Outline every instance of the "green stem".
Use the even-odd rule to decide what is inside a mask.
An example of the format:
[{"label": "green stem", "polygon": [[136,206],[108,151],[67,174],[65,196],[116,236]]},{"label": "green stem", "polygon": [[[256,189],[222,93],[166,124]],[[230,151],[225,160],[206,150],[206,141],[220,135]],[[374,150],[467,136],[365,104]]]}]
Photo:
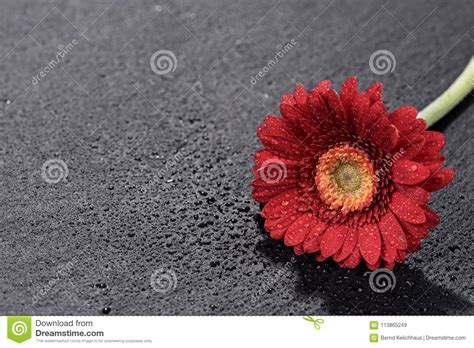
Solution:
[{"label": "green stem", "polygon": [[473,90],[474,84],[474,57],[471,57],[470,61],[462,73],[452,84],[448,89],[418,114],[418,118],[424,119],[427,123],[427,127],[429,127],[438,121],[450,111],[458,104]]}]

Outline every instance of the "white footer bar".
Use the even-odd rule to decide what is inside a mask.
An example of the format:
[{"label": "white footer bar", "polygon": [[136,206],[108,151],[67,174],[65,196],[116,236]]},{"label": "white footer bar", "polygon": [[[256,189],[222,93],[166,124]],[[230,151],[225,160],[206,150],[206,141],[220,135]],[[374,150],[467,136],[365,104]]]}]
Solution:
[{"label": "white footer bar", "polygon": [[187,316],[175,317],[153,316],[136,316],[132,317],[120,316],[103,317],[81,316],[22,316],[0,317],[0,347],[18,347],[18,342],[23,347],[35,346],[52,347],[77,346],[98,347],[122,345],[128,347],[140,346],[145,347],[191,347],[195,346],[216,347],[255,347],[259,345],[267,347],[315,347],[325,344],[349,345],[353,347],[377,347],[381,346],[404,347],[455,347],[474,346],[472,328],[474,327],[472,316],[313,316],[260,317],[218,316],[209,317]]}]

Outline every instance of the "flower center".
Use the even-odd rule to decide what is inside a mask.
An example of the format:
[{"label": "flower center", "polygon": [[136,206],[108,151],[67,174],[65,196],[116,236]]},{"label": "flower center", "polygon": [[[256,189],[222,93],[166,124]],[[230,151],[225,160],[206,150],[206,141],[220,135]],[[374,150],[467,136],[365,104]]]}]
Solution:
[{"label": "flower center", "polygon": [[362,209],[370,204],[376,191],[373,165],[365,152],[346,144],[330,149],[320,157],[316,170],[315,181],[322,200],[332,208],[341,210],[343,214]]}]

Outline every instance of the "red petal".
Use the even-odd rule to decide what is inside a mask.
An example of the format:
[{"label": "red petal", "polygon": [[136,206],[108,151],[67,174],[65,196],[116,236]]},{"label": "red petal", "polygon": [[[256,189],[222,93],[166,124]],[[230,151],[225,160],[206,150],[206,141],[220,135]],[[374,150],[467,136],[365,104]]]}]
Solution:
[{"label": "red petal", "polygon": [[[286,168],[284,172],[280,167],[276,168],[272,173],[270,166],[262,166],[257,172],[257,177],[252,182],[252,184],[255,189],[262,188],[292,187],[297,183],[297,179],[292,176],[286,175]],[[266,171],[269,174],[265,174]]]},{"label": "red petal", "polygon": [[321,262],[327,259],[327,257],[325,257],[318,251],[317,253],[316,251],[315,257],[318,262]]},{"label": "red petal", "polygon": [[397,254],[397,250],[393,245],[387,244],[384,243],[382,246],[381,256],[383,260],[390,263],[394,262],[395,258]]},{"label": "red petal", "polygon": [[327,122],[329,114],[321,95],[319,91],[315,88],[316,89],[311,90],[308,96],[308,105],[311,115],[311,120],[315,125],[315,127],[320,127],[321,123]]},{"label": "red petal", "polygon": [[336,92],[332,89],[330,89],[327,93],[327,95],[326,95],[330,110],[330,117],[332,117],[336,122],[337,123],[342,123],[343,125],[347,124],[347,119],[343,106],[339,97]]},{"label": "red petal", "polygon": [[410,185],[414,185],[419,183],[428,178],[431,172],[423,165],[419,163],[407,160],[399,160],[394,163],[392,170],[392,174],[394,181],[401,184]]},{"label": "red petal", "polygon": [[288,93],[284,93],[280,99],[280,104],[284,104],[295,105],[296,103],[296,101],[292,94]]},{"label": "red petal", "polygon": [[[413,160],[419,162],[423,163],[426,166],[432,168],[438,169],[444,164],[445,158],[439,153],[426,153],[424,154],[422,149],[417,155],[413,157]],[[438,164],[443,163],[440,165]]]},{"label": "red petal", "polygon": [[433,172],[435,172],[441,168],[445,163],[445,159],[444,157],[440,155],[437,161],[433,162],[423,162],[425,166]]},{"label": "red petal", "polygon": [[394,268],[395,262],[384,262],[384,268],[391,270]]},{"label": "red petal", "polygon": [[415,161],[421,162],[428,166],[432,169],[439,169],[444,163],[444,158],[440,152],[445,143],[444,135],[438,132],[432,131],[424,131],[423,135],[426,139],[425,144],[421,150],[413,157]]},{"label": "red petal", "polygon": [[379,268],[380,266],[381,261],[379,258],[376,263],[372,264],[370,264],[366,262],[367,268],[372,271],[373,271]]},{"label": "red petal", "polygon": [[297,187],[296,183],[295,185],[287,186],[262,187],[253,187],[252,198],[255,200],[260,203],[266,203],[272,198],[275,196]]},{"label": "red petal", "polygon": [[357,243],[357,241],[358,233],[356,229],[350,228],[349,229],[345,237],[344,243],[340,251],[333,256],[334,261],[339,262],[347,258],[353,251]]},{"label": "red petal", "polygon": [[300,255],[304,254],[304,251],[300,243],[299,245],[297,245],[293,247],[294,251],[294,252],[296,255]]},{"label": "red petal", "polygon": [[285,159],[275,155],[259,165],[252,166],[252,172],[255,177],[253,184],[254,187],[265,187],[282,186],[292,184],[299,179],[299,166],[294,165]]},{"label": "red petal", "polygon": [[411,186],[397,185],[397,189],[404,195],[410,198],[420,205],[421,206],[423,206],[427,204],[431,197],[430,193],[427,191],[418,186]]},{"label": "red petal", "polygon": [[252,182],[253,189],[252,196],[254,199],[261,203],[265,203],[271,198],[276,195],[284,192],[296,187],[297,183],[299,166],[297,161],[293,161],[277,156],[267,150],[257,151],[254,157],[255,164],[252,169],[255,178]]},{"label": "red petal", "polygon": [[307,93],[304,87],[301,83],[297,83],[294,93],[294,97],[296,101],[297,104],[300,105],[305,106],[307,102]]},{"label": "red petal", "polygon": [[310,135],[313,137],[318,137],[321,131],[321,127],[323,126],[327,119],[321,120],[320,121],[319,117],[322,114],[318,114],[319,116],[315,116],[316,114],[314,114],[312,110],[311,112],[306,114],[302,114],[301,118],[299,119],[299,123],[304,132],[308,135]]},{"label": "red petal", "polygon": [[313,213],[306,213],[296,220],[289,228],[285,235],[284,244],[287,246],[294,246],[303,242],[311,230],[313,225],[319,221],[314,218]]},{"label": "red petal", "polygon": [[312,253],[318,250],[319,250],[321,237],[323,232],[324,232],[327,227],[326,223],[322,221],[319,221],[318,223],[313,226],[310,232],[307,236],[303,244],[303,248],[306,253]]},{"label": "red petal", "polygon": [[[398,249],[406,249],[407,245],[406,237],[404,231],[402,227],[396,218],[389,209],[381,218],[378,224],[384,243],[393,246]],[[389,261],[393,263],[393,260]]]},{"label": "red petal", "polygon": [[350,113],[352,117],[350,121],[351,121],[352,127],[356,130],[361,129],[361,124],[364,117],[368,114],[369,110],[369,106],[370,104],[368,96],[364,93],[356,95],[356,96],[352,105],[351,113]]},{"label": "red petal", "polygon": [[401,220],[409,222],[415,224],[421,224],[426,221],[426,217],[424,211],[416,202],[409,198],[403,195],[397,191],[393,192],[389,206],[393,213],[398,216]]},{"label": "red petal", "polygon": [[374,144],[379,147],[386,152],[390,152],[395,147],[398,142],[399,136],[397,128],[389,122],[386,116],[380,115],[376,123],[367,130],[365,136],[370,139],[371,139]]},{"label": "red petal", "polygon": [[273,219],[291,215],[297,215],[296,206],[297,200],[299,197],[298,193],[296,189],[293,189],[278,195],[269,200],[262,210],[261,215],[265,218],[273,218]]},{"label": "red petal", "polygon": [[274,219],[266,219],[264,225],[265,230],[269,232],[276,230],[280,230],[283,229],[286,231],[290,226],[290,225],[294,223],[297,217],[298,216],[294,216],[290,217],[285,217]]},{"label": "red petal", "polygon": [[433,210],[428,207],[423,207],[427,220],[425,224],[423,224],[423,226],[429,228],[433,228],[439,225],[440,221],[440,220],[437,214]]},{"label": "red petal", "polygon": [[368,224],[358,229],[358,240],[360,252],[362,256],[368,264],[375,264],[379,258],[381,253],[381,238],[379,230],[376,224]]},{"label": "red petal", "polygon": [[335,254],[341,248],[346,237],[346,235],[349,229],[346,225],[332,225],[327,228],[322,237],[320,245],[320,249],[322,256],[326,257],[326,258],[331,256]]},{"label": "red petal", "polygon": [[415,107],[409,106],[404,106],[397,109],[391,113],[389,117],[392,123],[398,128],[400,132],[406,135],[413,132],[415,130],[419,130],[418,125],[415,121],[418,113]]},{"label": "red petal", "polygon": [[274,239],[282,239],[291,224],[295,221],[296,217],[292,217],[291,219],[287,217],[282,217],[284,218],[270,219],[266,219],[265,222],[264,226],[265,230],[269,232],[271,237]]},{"label": "red petal", "polygon": [[351,269],[355,268],[360,262],[361,258],[360,253],[358,248],[356,247],[352,253],[346,259],[339,263],[339,264],[341,267],[345,267]]},{"label": "red petal", "polygon": [[418,155],[423,148],[425,144],[425,138],[421,135],[417,133],[413,133],[408,135],[404,135],[403,133],[399,133],[400,135],[399,140],[397,146],[393,152],[401,155],[400,158],[411,159]]},{"label": "red petal", "polygon": [[257,127],[257,134],[264,146],[276,154],[286,158],[291,158],[298,159],[301,157],[301,153],[304,149],[300,140],[294,136],[283,120],[273,115],[270,115],[265,118],[263,125]]},{"label": "red petal", "polygon": [[301,118],[301,114],[297,109],[297,108],[292,105],[284,103],[280,103],[280,113],[283,117],[291,122],[298,123],[300,118]]},{"label": "red petal", "polygon": [[428,229],[425,227],[421,225],[415,225],[408,223],[402,221],[401,223],[403,227],[407,234],[411,236],[412,238],[421,240],[422,239],[426,238],[428,234]]},{"label": "red petal", "polygon": [[396,259],[395,260],[400,263],[403,263],[404,262],[406,257],[407,251],[403,250],[398,250]]},{"label": "red petal", "polygon": [[267,150],[261,150],[257,152],[256,153],[254,157],[255,166],[259,168],[260,167],[266,162],[270,160],[278,159],[279,160],[284,162],[284,163],[288,168],[295,169],[299,168],[299,163],[301,163],[297,160],[293,160],[287,159],[283,157],[278,156],[271,152]]},{"label": "red petal", "polygon": [[431,175],[431,176],[420,186],[430,192],[433,192],[439,190],[451,182],[455,174],[453,168],[447,168],[438,170]]},{"label": "red petal", "polygon": [[382,84],[380,82],[376,82],[369,86],[369,87],[366,92],[367,92],[371,104],[375,104],[377,102],[382,102],[383,88]]},{"label": "red petal", "polygon": [[407,250],[409,253],[413,253],[419,250],[421,246],[421,239],[417,239],[413,237],[409,234],[407,234],[407,241],[408,247],[407,245]]},{"label": "red petal", "polygon": [[352,76],[351,76],[346,79],[342,85],[340,96],[341,101],[347,116],[348,115],[350,114],[351,106],[353,101],[357,95],[358,82],[357,81],[356,77]]},{"label": "red petal", "polygon": [[287,230],[288,227],[283,227],[285,228],[278,229],[274,229],[270,231],[269,231],[271,238],[278,240],[283,238],[284,235]]},{"label": "red petal", "polygon": [[[362,137],[365,137],[368,132],[374,127],[375,127],[378,122],[380,118],[384,117],[387,113],[385,105],[381,102],[378,102],[370,106],[369,112],[361,117],[358,121],[357,126],[357,134]],[[374,129],[377,130],[377,128]]]},{"label": "red petal", "polygon": [[332,89],[331,86],[331,82],[328,80],[323,80],[317,85],[316,90],[323,96],[325,96],[328,91]]},{"label": "red petal", "polygon": [[439,132],[435,131],[425,131],[423,134],[426,139],[426,142],[425,149],[429,150],[432,152],[438,152],[444,147],[445,143],[445,138],[443,134]]}]

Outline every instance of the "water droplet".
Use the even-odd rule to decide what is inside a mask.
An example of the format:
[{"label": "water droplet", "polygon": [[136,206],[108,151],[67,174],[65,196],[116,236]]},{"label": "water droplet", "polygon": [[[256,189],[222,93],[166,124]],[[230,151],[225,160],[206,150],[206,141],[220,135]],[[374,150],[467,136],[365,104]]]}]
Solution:
[{"label": "water droplet", "polygon": [[111,310],[111,308],[109,307],[105,307],[102,309],[102,313],[105,314],[109,314]]}]

